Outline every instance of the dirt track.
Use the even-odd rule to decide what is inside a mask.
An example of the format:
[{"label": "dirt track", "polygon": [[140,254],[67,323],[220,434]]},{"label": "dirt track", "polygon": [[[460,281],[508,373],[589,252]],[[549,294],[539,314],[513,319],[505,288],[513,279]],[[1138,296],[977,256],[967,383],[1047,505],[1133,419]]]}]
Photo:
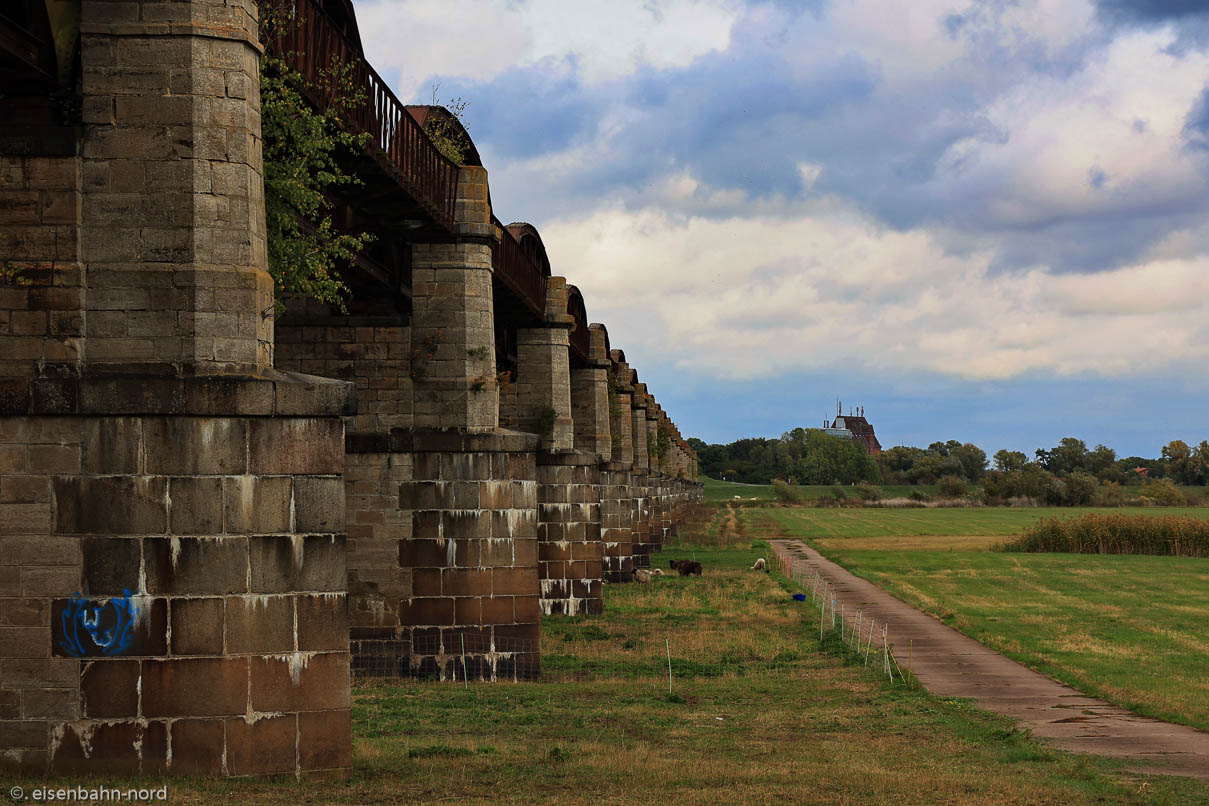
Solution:
[{"label": "dirt track", "polygon": [[979,706],[1020,720],[1034,735],[1063,750],[1124,759],[1130,771],[1187,776],[1209,780],[1209,733],[1141,716],[1089,696],[1046,677],[986,647],[826,559],[798,540],[773,540],[776,555],[792,563],[793,570],[812,577],[816,571],[829,582],[834,594],[850,613],[863,608],[866,622],[871,618],[890,625],[890,639],[899,663],[906,672],[909,653],[911,672],[933,695],[973,699]]}]

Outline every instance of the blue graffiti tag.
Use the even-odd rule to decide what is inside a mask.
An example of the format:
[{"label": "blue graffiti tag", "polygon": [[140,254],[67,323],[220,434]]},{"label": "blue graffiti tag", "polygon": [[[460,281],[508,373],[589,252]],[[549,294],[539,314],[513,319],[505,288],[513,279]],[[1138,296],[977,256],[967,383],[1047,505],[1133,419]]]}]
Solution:
[{"label": "blue graffiti tag", "polygon": [[61,615],[62,637],[58,644],[67,654],[76,657],[94,656],[98,654],[109,656],[121,654],[129,648],[133,637],[133,627],[140,608],[133,601],[131,590],[124,588],[124,596],[104,599],[87,599],[77,592],[73,595]]}]

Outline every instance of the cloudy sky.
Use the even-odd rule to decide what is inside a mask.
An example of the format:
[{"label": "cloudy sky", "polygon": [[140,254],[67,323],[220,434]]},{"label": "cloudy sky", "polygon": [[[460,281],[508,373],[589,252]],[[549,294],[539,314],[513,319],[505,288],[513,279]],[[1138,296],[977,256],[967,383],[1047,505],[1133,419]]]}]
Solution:
[{"label": "cloudy sky", "polygon": [[686,434],[718,442],[820,424],[836,405],[863,405],[885,446],[953,438],[1029,452],[1071,435],[1130,454],[1155,455],[1166,441],[1209,439],[1209,13],[1202,0],[470,0],[356,0],[362,36],[371,61],[406,101],[467,99],[465,120],[488,169],[496,214],[505,221],[528,220],[540,229],[555,270],[583,289],[590,320],[601,321]]}]

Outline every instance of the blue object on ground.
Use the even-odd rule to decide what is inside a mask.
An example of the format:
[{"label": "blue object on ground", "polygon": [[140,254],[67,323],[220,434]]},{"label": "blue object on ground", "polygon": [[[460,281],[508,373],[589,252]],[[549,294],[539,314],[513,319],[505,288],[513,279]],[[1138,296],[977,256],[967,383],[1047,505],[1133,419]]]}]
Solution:
[{"label": "blue object on ground", "polygon": [[804,602],[806,599],[806,595],[803,593],[797,593],[793,594],[794,601]]}]

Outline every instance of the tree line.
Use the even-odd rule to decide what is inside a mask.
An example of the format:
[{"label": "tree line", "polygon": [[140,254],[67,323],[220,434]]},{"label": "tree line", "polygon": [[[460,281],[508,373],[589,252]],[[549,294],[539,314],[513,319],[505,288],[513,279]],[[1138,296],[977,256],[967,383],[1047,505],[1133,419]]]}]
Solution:
[{"label": "tree line", "polygon": [[795,484],[810,485],[851,484],[863,481],[878,483],[883,478],[877,461],[851,440],[834,437],[815,429],[796,428],[785,433],[778,439],[753,438],[741,439],[725,445],[709,444],[693,437],[687,441],[697,453],[700,472],[713,478],[755,484],[768,484],[777,478]]},{"label": "tree line", "polygon": [[796,428],[777,439],[746,438],[722,446],[690,438],[703,473],[713,478],[766,485],[776,479],[803,485],[855,484],[863,481],[878,484],[942,485],[944,494],[961,495],[976,487],[986,499],[1028,498],[1054,504],[1114,503],[1130,494],[1129,487],[1145,487],[1145,494],[1166,503],[1178,503],[1179,486],[1203,486],[1209,483],[1209,440],[1193,446],[1177,439],[1162,447],[1159,457],[1117,456],[1115,450],[1101,443],[1090,449],[1083,440],[1068,436],[1051,448],[1038,448],[1031,457],[1020,451],[999,450],[991,458],[978,446],[953,440],[933,443],[926,447],[894,446],[874,459],[853,441],[827,435],[820,430]]}]

